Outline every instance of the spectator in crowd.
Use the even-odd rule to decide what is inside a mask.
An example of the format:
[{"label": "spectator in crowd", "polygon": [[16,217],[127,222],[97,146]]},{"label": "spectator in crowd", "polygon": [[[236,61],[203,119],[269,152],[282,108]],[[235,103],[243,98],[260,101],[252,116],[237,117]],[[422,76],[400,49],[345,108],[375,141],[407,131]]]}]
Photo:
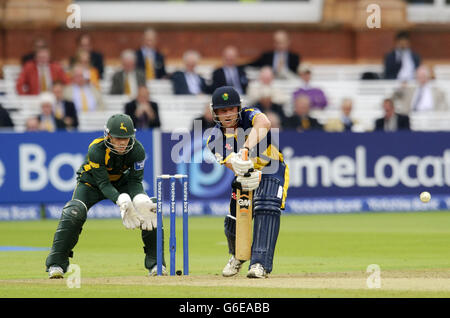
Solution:
[{"label": "spectator in crowd", "polygon": [[[103,79],[104,67],[103,55],[99,52],[93,50],[92,40],[90,35],[87,33],[83,33],[78,37],[77,42],[78,52],[79,50],[88,52],[89,56],[89,61],[92,67],[94,67],[97,71],[99,79]],[[72,65],[75,64],[76,57],[72,57]]]},{"label": "spectator in crowd", "polygon": [[410,112],[433,111],[433,110],[440,111],[444,111],[448,110],[448,106],[445,94],[444,92],[431,82],[430,75],[430,69],[425,65],[420,65],[416,71],[416,82],[413,84],[404,83],[399,89],[395,91],[392,97],[398,106],[398,112],[402,114],[410,114]]},{"label": "spectator in crowd", "polygon": [[264,53],[256,60],[246,65],[249,66],[259,67],[268,66],[272,67],[274,73],[277,78],[295,78],[298,67],[301,59],[299,55],[289,50],[290,42],[289,35],[284,31],[281,30],[274,33],[273,38],[273,50]]},{"label": "spectator in crowd", "polygon": [[294,129],[298,131],[317,130],[322,130],[322,126],[317,119],[310,116],[310,98],[306,95],[299,95],[294,101],[294,114],[286,120],[284,128],[289,129]]},{"label": "spectator in crowd", "polygon": [[40,131],[40,124],[39,119],[35,116],[28,118],[27,119],[25,122],[25,131],[30,132],[35,132]]},{"label": "spectator in crowd", "polygon": [[138,87],[138,93],[136,99],[130,102],[125,105],[125,114],[129,115],[132,119],[136,129],[141,129],[156,128],[161,126],[160,120],[158,112],[158,104],[150,100],[150,94],[146,84]]},{"label": "spectator in crowd", "polygon": [[72,73],[72,83],[66,86],[63,94],[65,99],[74,103],[77,113],[79,114],[82,112],[88,112],[100,110],[100,111],[104,110],[104,106],[102,96],[101,94],[91,83],[87,82],[84,76],[84,69],[80,66],[74,66]]},{"label": "spectator in crowd", "polygon": [[33,45],[33,51],[22,56],[21,61],[22,66],[27,62],[35,59],[36,52],[40,49],[43,48],[47,48],[48,46],[47,41],[42,37],[38,37],[34,40]]},{"label": "spectator in crowd", "polygon": [[112,83],[110,91],[110,94],[115,95],[122,95],[124,94],[134,98],[138,95],[138,87],[146,85],[146,80],[144,71],[136,68],[136,58],[135,53],[131,50],[124,50],[121,55],[121,62],[122,66],[121,69],[114,73],[112,79]]},{"label": "spectator in crowd", "polygon": [[14,126],[13,121],[12,121],[8,112],[0,103],[0,129],[9,128],[13,128]]},{"label": "spectator in crowd", "polygon": [[271,129],[277,129],[281,130],[282,129],[280,117],[277,114],[277,113],[270,111],[269,111],[265,113],[271,124]]},{"label": "spectator in crowd", "polygon": [[40,97],[41,113],[37,117],[39,124],[39,130],[43,131],[54,132],[57,130],[63,130],[67,128],[63,120],[56,118],[53,111],[53,106],[55,103],[55,99],[52,93],[46,92],[41,93]]},{"label": "spectator in crowd", "polygon": [[57,119],[63,120],[65,124],[67,129],[70,130],[77,129],[79,124],[77,112],[76,108],[74,103],[64,98],[64,85],[60,82],[55,82],[52,88],[52,91],[55,98],[54,109],[54,114]]},{"label": "spectator in crowd", "polygon": [[272,93],[270,89],[267,89],[262,91],[259,99],[255,105],[255,107],[259,108],[263,113],[271,112],[276,113],[281,121],[283,122],[287,119],[286,118],[283,108],[283,105],[278,104],[273,102]]},{"label": "spectator in crowd", "polygon": [[36,51],[36,55],[34,60],[31,60],[25,63],[17,80],[16,87],[17,93],[21,95],[37,95],[43,92],[51,90],[52,84],[53,82],[60,81],[66,84],[69,82],[67,77],[63,69],[59,63],[51,62],[50,59],[50,52],[48,48],[41,48]]},{"label": "spectator in crowd", "polygon": [[204,130],[214,127],[216,123],[213,118],[210,106],[210,104],[209,103],[205,105],[202,116],[195,118],[192,126],[192,130],[196,129],[196,124],[200,123],[203,131]]},{"label": "spectator in crowd", "polygon": [[98,89],[100,89],[100,79],[98,71],[98,69],[93,66],[90,60],[90,54],[87,50],[83,49],[79,49],[76,54],[74,58],[74,65],[78,65],[82,67],[83,69],[83,73],[85,77],[87,82],[91,83],[93,85]]},{"label": "spectator in crowd", "polygon": [[269,89],[271,97],[274,103],[283,105],[287,103],[288,99],[287,95],[283,93],[284,92],[274,86],[274,75],[271,66],[263,66],[260,71],[258,80],[252,81],[248,84],[247,96],[249,104],[254,104],[260,99],[262,94],[267,92]]},{"label": "spectator in crowd", "polygon": [[195,72],[195,69],[198,64],[200,60],[200,55],[197,51],[191,50],[187,50],[183,55],[183,59],[185,70],[183,71],[177,71],[172,74],[170,78],[172,83],[174,94],[179,95],[192,95],[205,94],[209,92],[209,89],[206,83],[205,79]]},{"label": "spectator in crowd", "polygon": [[299,95],[307,95],[311,102],[311,109],[323,109],[328,105],[327,99],[324,93],[321,89],[316,87],[312,87],[310,83],[311,79],[311,66],[307,64],[301,64],[298,71],[300,77],[302,81],[302,84],[293,94],[294,101]]},{"label": "spectator in crowd", "polygon": [[409,81],[414,79],[415,71],[421,63],[421,59],[419,55],[411,49],[410,44],[410,38],[408,32],[403,31],[396,34],[395,44],[395,48],[390,52],[385,55],[384,62],[384,79],[397,79],[401,81]]},{"label": "spectator in crowd", "polygon": [[144,71],[147,80],[166,78],[165,60],[164,56],[157,50],[157,34],[155,30],[151,29],[147,29],[144,33],[142,46],[136,52],[137,64],[137,68],[138,68]]},{"label": "spectator in crowd", "polygon": [[409,116],[396,113],[394,103],[392,99],[387,98],[383,100],[383,104],[382,106],[384,110],[384,117],[380,118],[375,121],[375,131],[384,131],[391,132],[401,130],[410,130],[410,125]]},{"label": "spectator in crowd", "polygon": [[324,131],[335,132],[351,131],[358,125],[358,121],[353,118],[351,114],[353,109],[353,102],[351,98],[343,98],[341,105],[341,114],[339,118],[332,118],[327,121],[324,127]]},{"label": "spectator in crowd", "polygon": [[232,46],[227,46],[223,51],[222,58],[223,56],[223,66],[215,70],[212,75],[212,86],[211,90],[212,92],[217,88],[223,86],[232,86],[241,94],[245,94],[248,86],[248,81],[246,73],[243,66],[237,66],[238,55],[238,51],[236,47]]}]

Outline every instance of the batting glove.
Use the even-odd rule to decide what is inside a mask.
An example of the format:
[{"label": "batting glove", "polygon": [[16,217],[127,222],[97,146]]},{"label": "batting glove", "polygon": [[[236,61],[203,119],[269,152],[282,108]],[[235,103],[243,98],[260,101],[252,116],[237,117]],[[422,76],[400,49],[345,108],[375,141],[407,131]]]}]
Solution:
[{"label": "batting glove", "polygon": [[139,228],[141,224],[141,219],[139,215],[137,214],[130,197],[127,193],[124,193],[120,194],[116,203],[119,206],[123,225],[128,229],[132,229]]},{"label": "batting glove", "polygon": [[258,170],[256,170],[246,174],[245,176],[237,176],[236,181],[241,184],[241,189],[245,191],[252,191],[258,188],[261,178],[262,173]]},{"label": "batting glove", "polygon": [[234,171],[236,175],[240,176],[244,176],[250,169],[253,169],[253,163],[250,159],[244,160],[242,158],[241,152],[237,153],[234,153],[231,155],[230,162]]}]

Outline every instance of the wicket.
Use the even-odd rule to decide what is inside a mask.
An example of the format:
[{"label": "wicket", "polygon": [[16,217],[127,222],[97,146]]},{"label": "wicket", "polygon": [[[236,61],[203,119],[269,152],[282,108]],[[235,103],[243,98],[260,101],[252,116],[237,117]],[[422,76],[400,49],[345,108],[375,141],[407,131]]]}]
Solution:
[{"label": "wicket", "polygon": [[174,276],[176,272],[176,201],[176,180],[180,180],[183,190],[183,202],[182,206],[183,226],[183,275],[189,275],[189,257],[188,234],[188,175],[175,174],[177,175],[161,175],[157,177],[157,247],[157,275],[162,276],[163,240],[163,189],[162,191],[163,180],[169,180],[170,184],[170,236],[169,240],[170,262],[170,275]]}]

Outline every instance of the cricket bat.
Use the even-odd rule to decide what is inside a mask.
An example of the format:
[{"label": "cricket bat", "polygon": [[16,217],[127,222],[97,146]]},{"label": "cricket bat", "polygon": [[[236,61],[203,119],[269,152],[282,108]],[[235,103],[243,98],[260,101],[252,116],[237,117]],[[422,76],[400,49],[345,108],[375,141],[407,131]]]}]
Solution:
[{"label": "cricket bat", "polygon": [[[243,191],[237,188],[236,195],[236,235],[235,258],[239,260],[249,260],[251,256],[252,234],[252,209],[253,191]],[[242,153],[243,160],[248,160],[248,150],[244,149]]]}]

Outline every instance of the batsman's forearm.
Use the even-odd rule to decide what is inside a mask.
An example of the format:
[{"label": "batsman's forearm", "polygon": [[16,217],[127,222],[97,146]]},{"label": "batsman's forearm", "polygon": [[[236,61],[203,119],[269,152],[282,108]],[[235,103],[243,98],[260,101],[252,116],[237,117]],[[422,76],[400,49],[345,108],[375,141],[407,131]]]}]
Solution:
[{"label": "batsman's forearm", "polygon": [[246,147],[250,149],[251,149],[256,146],[259,142],[265,138],[269,131],[271,127],[271,124],[267,117],[263,114],[259,114],[255,119],[255,120],[254,124],[246,141],[243,146],[244,148]]}]

